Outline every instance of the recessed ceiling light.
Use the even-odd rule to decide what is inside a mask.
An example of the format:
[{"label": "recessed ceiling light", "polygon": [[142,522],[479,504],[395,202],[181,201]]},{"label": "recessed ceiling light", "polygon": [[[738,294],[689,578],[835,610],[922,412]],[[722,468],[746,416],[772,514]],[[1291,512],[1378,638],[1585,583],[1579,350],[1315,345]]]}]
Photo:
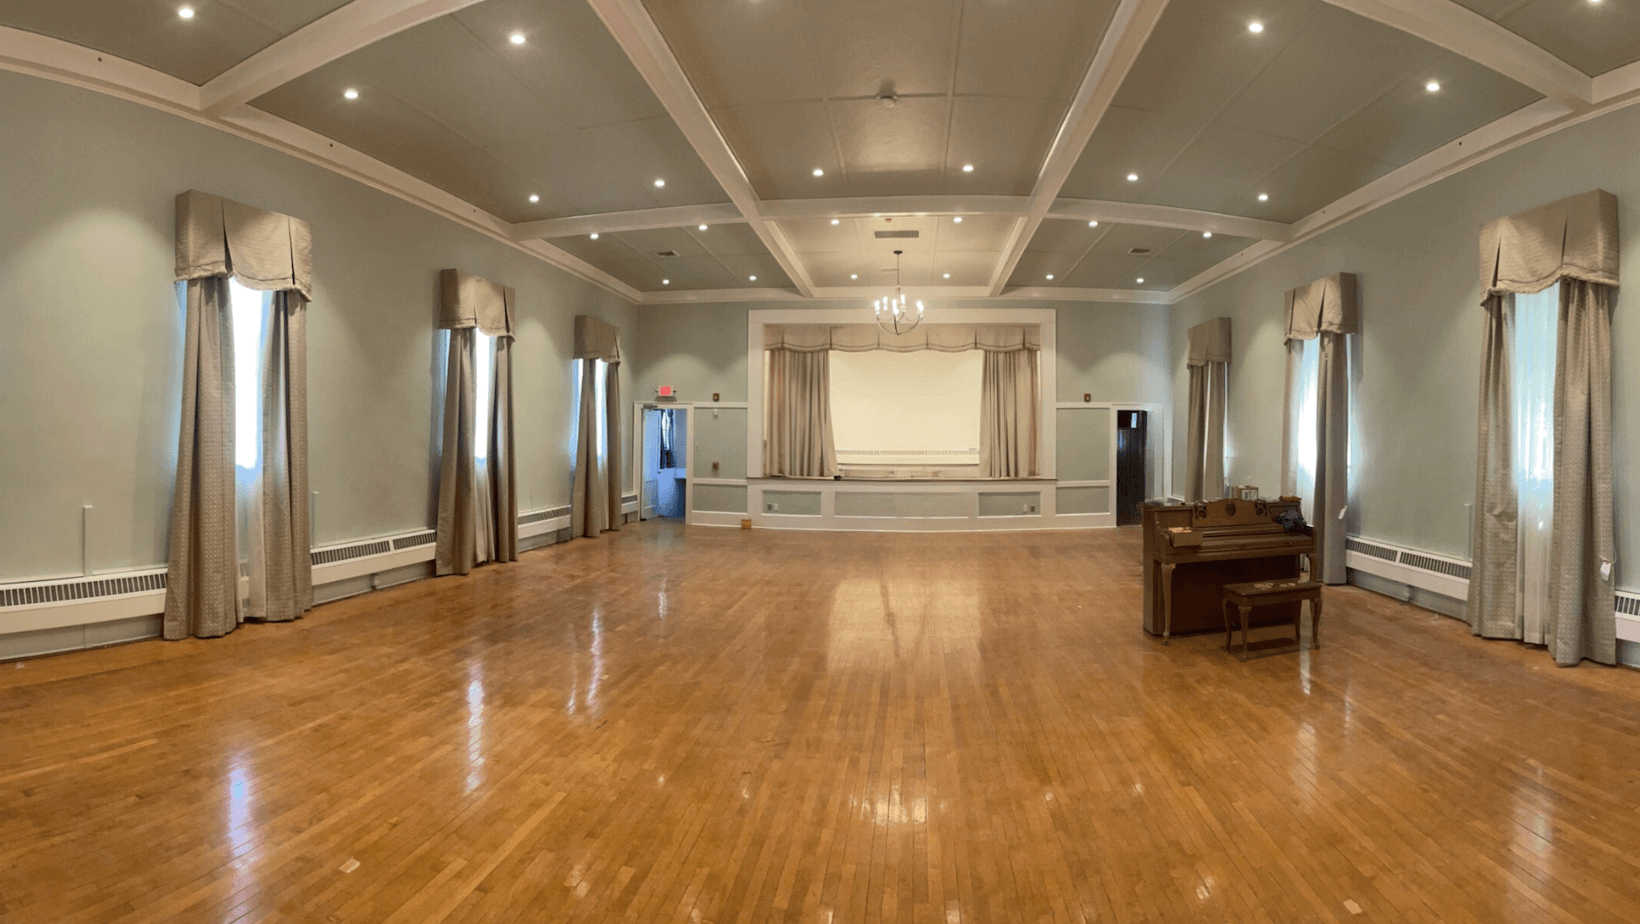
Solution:
[{"label": "recessed ceiling light", "polygon": [[708,225],[703,223],[698,226],[698,231],[708,231]]},{"label": "recessed ceiling light", "polygon": [[962,216],[956,216],[952,219],[954,223],[960,223],[964,220]]},{"label": "recessed ceiling light", "polygon": [[944,273],[943,276],[944,279],[949,279],[951,274],[949,273]]},{"label": "recessed ceiling light", "polygon": [[757,281],[757,277],[756,275],[753,275],[749,276],[749,281],[753,281],[753,282]]},{"label": "recessed ceiling light", "polygon": [[1055,278],[1054,274],[1046,274],[1046,280],[1051,281]]},{"label": "recessed ceiling light", "polygon": [[666,184],[664,179],[658,178],[654,180],[654,186],[658,188],[664,187]]},{"label": "recessed ceiling light", "polygon": [[344,98],[348,100],[355,100],[359,98],[359,92],[353,88],[347,88],[344,92]]},{"label": "recessed ceiling light", "polygon": [[1139,284],[1143,284],[1145,281],[1144,277],[1140,277],[1135,280]]},{"label": "recessed ceiling light", "polygon": [[526,41],[525,35],[521,32],[514,31],[509,37],[510,43],[514,45],[523,45]]},{"label": "recessed ceiling light", "polygon": [[1264,25],[1259,20],[1255,20],[1248,23],[1248,30],[1256,34],[1264,32]]},{"label": "recessed ceiling light", "polygon": [[1139,176],[1135,173],[1129,173],[1126,178],[1130,182],[1138,182]]},{"label": "recessed ceiling light", "polygon": [[1442,88],[1439,82],[1435,80],[1431,80],[1426,83],[1425,88],[1427,92],[1433,93],[1437,92]]},{"label": "recessed ceiling light", "polygon": [[965,164],[962,168],[962,172],[967,173],[971,173],[974,171],[974,167],[971,163],[969,164]]},{"label": "recessed ceiling light", "polygon": [[177,12],[179,17],[185,20],[189,20],[195,17],[195,11],[193,7],[185,5],[180,7]]},{"label": "recessed ceiling light", "polygon": [[835,218],[830,220],[831,225],[836,226],[840,224],[840,219]]},{"label": "recessed ceiling light", "polygon": [[852,279],[850,280],[857,280],[859,275],[855,274],[851,274],[850,278]]},{"label": "recessed ceiling light", "polygon": [[598,240],[600,236],[598,232],[594,232],[590,234],[590,239],[594,240]]},{"label": "recessed ceiling light", "polygon": [[1258,196],[1258,201],[1263,202],[1268,201],[1269,197],[1267,193],[1260,193]]},{"label": "recessed ceiling light", "polygon": [[1203,238],[1213,238],[1213,232],[1209,231],[1204,231],[1202,234]]},{"label": "recessed ceiling light", "polygon": [[529,197],[529,202],[534,203],[538,203],[540,200],[540,196],[537,194],[531,194]]},{"label": "recessed ceiling light", "polygon": [[1087,225],[1091,228],[1097,227],[1100,223],[1096,220],[1091,220]]},{"label": "recessed ceiling light", "polygon": [[663,285],[668,285],[670,284],[670,280],[668,279],[663,279],[662,282]]},{"label": "recessed ceiling light", "polygon": [[818,177],[822,177],[824,174],[824,170],[821,168],[814,168],[812,172],[813,176]]}]

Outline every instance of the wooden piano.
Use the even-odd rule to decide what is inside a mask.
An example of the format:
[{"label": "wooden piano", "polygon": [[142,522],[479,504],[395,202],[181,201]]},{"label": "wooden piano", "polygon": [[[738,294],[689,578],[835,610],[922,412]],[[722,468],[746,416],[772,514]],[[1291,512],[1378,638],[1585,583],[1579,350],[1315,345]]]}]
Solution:
[{"label": "wooden piano", "polygon": [[[1300,510],[1297,497],[1274,500],[1225,499],[1191,504],[1165,505],[1141,504],[1144,560],[1144,629],[1166,639],[1172,634],[1222,628],[1221,597],[1225,584],[1298,577],[1301,555],[1315,552],[1313,532],[1308,525],[1290,533],[1277,521],[1283,514]],[[1261,622],[1296,620],[1298,604],[1286,604],[1261,611]]]}]

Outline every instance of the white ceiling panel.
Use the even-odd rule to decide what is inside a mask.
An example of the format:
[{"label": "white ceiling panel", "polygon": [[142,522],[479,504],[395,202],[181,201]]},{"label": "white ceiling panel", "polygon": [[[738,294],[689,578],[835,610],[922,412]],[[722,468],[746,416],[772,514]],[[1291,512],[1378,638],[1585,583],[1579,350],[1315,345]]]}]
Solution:
[{"label": "white ceiling panel", "polygon": [[1314,212],[1344,195],[1394,169],[1393,165],[1319,147],[1308,147],[1271,174],[1259,188],[1271,196],[1268,202],[1258,202],[1249,194],[1247,208],[1237,210],[1240,214],[1290,223]]},{"label": "white ceiling panel", "polygon": [[686,230],[711,252],[718,256],[729,256],[750,254],[765,255],[770,251],[749,225],[744,223],[727,223],[709,226],[704,232],[691,228]]},{"label": "white ceiling panel", "polygon": [[[1073,198],[1143,201],[1164,167],[1172,162],[1205,127],[1195,120],[1149,111],[1111,107],[1063,187],[1061,195]],[[1130,172],[1140,177],[1136,183],[1125,179]]]},{"label": "white ceiling panel", "polygon": [[[907,254],[931,252],[935,249],[937,230],[942,219],[937,216],[897,216],[881,218],[859,219],[854,223],[862,251],[869,253],[891,254],[895,250],[904,250]],[[917,238],[879,238],[878,234],[900,233],[915,231]]]},{"label": "white ceiling panel", "polygon": [[[857,254],[862,252],[859,235],[856,225],[857,219],[840,219],[836,226],[826,219],[786,220],[778,223],[788,238],[795,252],[807,255],[832,254]],[[805,265],[811,265],[810,261],[805,259]],[[817,279],[817,284],[825,285]]]},{"label": "white ceiling panel", "polygon": [[[1025,195],[1030,194],[1067,108],[1059,101],[958,97],[953,101],[944,193],[970,194]],[[962,172],[962,166],[972,163],[976,169],[971,173]]]},{"label": "white ceiling panel", "polygon": [[812,198],[817,190],[830,188],[836,177],[820,178],[820,184],[811,174],[816,165],[836,169],[835,149],[824,102],[807,102],[763,104],[716,111],[713,116],[720,131],[734,152],[757,194],[764,199]]},{"label": "white ceiling panel", "polygon": [[955,221],[953,217],[940,217],[934,221],[935,251],[941,253],[986,251],[994,254],[1003,250],[1014,227],[1021,220],[1014,216],[984,215],[962,216],[962,222]]},{"label": "white ceiling panel", "polygon": [[890,105],[873,99],[833,101],[828,108],[843,166],[839,181],[847,184],[833,195],[871,196],[936,194],[941,193],[951,112],[951,101],[942,97],[901,99]]},{"label": "white ceiling panel", "polygon": [[826,95],[831,98],[874,98],[888,91],[904,96],[933,94],[943,96],[950,91],[961,3],[952,0],[900,0],[891,4],[876,0],[811,0],[803,6],[808,19],[809,33],[819,58]]},{"label": "white ceiling panel", "polygon": [[716,257],[735,278],[737,286],[745,288],[758,287],[790,288],[793,284],[773,256],[768,254],[741,254]]},{"label": "white ceiling panel", "polygon": [[996,267],[997,259],[996,250],[960,252],[937,251],[932,257],[930,273],[930,284],[941,286],[985,286],[989,284]]},{"label": "white ceiling panel", "polygon": [[[1067,280],[1081,258],[1074,254],[1026,251],[1020,258],[1007,284],[1015,287],[1034,286],[1058,286],[1075,285]],[[1051,280],[1047,278],[1050,274],[1055,277]]]},{"label": "white ceiling panel", "polygon": [[[659,264],[654,275],[646,283],[630,280],[622,280],[644,291],[695,290],[710,290],[748,287],[743,277],[738,277],[717,258],[709,257],[682,257]],[[670,284],[662,284],[661,280],[669,280]]]},{"label": "white ceiling panel", "polygon": [[1108,228],[1106,233],[1098,236],[1091,249],[1092,253],[1107,254],[1129,254],[1134,248],[1147,249],[1153,253],[1158,253],[1178,240],[1186,233],[1177,229],[1138,225],[1119,225]]},{"label": "white ceiling panel", "polygon": [[1027,247],[1027,251],[1075,254],[1079,255],[1088,252],[1098,238],[1108,233],[1115,226],[1107,222],[1102,222],[1096,226],[1090,226],[1087,221],[1074,221],[1049,219],[1042,221]]},{"label": "white ceiling panel", "polygon": [[1140,277],[1142,268],[1151,258],[1109,254],[1090,254],[1077,263],[1073,271],[1063,278],[1061,285],[1078,288],[1138,289],[1151,287],[1148,279],[1146,284],[1138,284],[1135,280]]},{"label": "white ceiling panel", "polygon": [[[708,249],[693,235],[682,228],[622,232],[612,235],[634,250],[664,266],[667,260],[684,257],[703,257],[711,255]],[[663,252],[673,252],[677,257],[662,257]]]},{"label": "white ceiling panel", "polygon": [[1275,169],[1303,149],[1303,144],[1287,139],[1217,124],[1206,126],[1198,136],[1149,187],[1145,201],[1171,206],[1221,211],[1228,205],[1239,204],[1237,199]]},{"label": "white ceiling panel", "polygon": [[571,202],[577,215],[651,208],[663,205],[655,198],[653,185],[641,177],[632,177],[619,170],[602,158],[575,133],[563,133],[488,148],[489,153],[518,172],[534,180],[557,198]]},{"label": "white ceiling panel", "polygon": [[[9,0],[0,7],[0,24],[52,37],[127,59],[200,86],[288,33],[253,13],[266,13],[262,3],[201,5],[196,17],[185,21],[177,15],[177,4],[164,0]],[[309,12],[317,5],[320,15],[344,4],[341,0],[325,3],[300,5]]]},{"label": "white ceiling panel", "polygon": [[[580,132],[581,138],[623,175],[644,186],[654,201],[661,206],[694,205],[729,201],[728,197],[696,154],[681,131],[668,117],[587,128]],[[665,180],[664,187],[654,187],[655,179]]]},{"label": "white ceiling panel", "polygon": [[1399,31],[1321,3],[1300,32],[1216,119],[1222,124],[1309,143],[1406,76],[1424,69],[1443,55],[1438,48]]},{"label": "white ceiling panel", "polygon": [[955,81],[956,94],[1069,101],[1081,82],[1106,31],[1116,5],[1115,0],[1035,0],[1023,3],[1012,0],[969,0],[963,4],[961,33]]},{"label": "white ceiling panel", "polygon": [[[881,287],[885,279],[892,285],[892,273],[883,276],[880,258],[873,256],[869,260],[860,252],[833,252],[805,254],[804,265],[808,270],[815,285],[821,287],[855,286],[864,288]],[[892,261],[888,267],[892,270]]]},{"label": "white ceiling panel", "polygon": [[765,2],[725,2],[721,0],[644,0],[645,6],[684,69],[699,96],[709,109],[741,107],[779,101],[821,99],[818,62],[805,33],[806,23],[801,4],[792,0],[769,0]]}]

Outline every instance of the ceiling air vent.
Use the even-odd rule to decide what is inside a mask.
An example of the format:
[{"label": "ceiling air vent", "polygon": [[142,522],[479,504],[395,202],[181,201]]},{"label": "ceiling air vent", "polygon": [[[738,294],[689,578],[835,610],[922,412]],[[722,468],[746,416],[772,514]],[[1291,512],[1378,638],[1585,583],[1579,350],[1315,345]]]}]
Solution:
[{"label": "ceiling air vent", "polygon": [[1153,248],[1145,247],[1135,247],[1130,249],[1129,254],[1132,255],[1148,255],[1152,253]]},{"label": "ceiling air vent", "polygon": [[663,258],[674,258],[678,256],[678,252],[671,250],[661,251],[655,252],[655,256]]},{"label": "ceiling air vent", "polygon": [[916,239],[920,237],[920,231],[916,230],[879,230],[874,232],[877,239]]}]

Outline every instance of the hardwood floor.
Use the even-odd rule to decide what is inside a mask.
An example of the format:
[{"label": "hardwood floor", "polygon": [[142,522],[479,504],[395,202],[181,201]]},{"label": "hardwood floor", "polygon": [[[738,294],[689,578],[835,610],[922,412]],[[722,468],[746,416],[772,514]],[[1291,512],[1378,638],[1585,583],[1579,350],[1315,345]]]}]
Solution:
[{"label": "hardwood floor", "polygon": [[1640,906],[1640,673],[1596,667],[1558,670],[1543,651],[1471,638],[1463,624],[1353,588],[1326,589],[1326,649],[1236,662],[1217,633],[1160,642],[1141,633],[1137,531],[940,535],[809,534],[699,529],[654,522],[524,555],[523,561],[326,605],[295,625],[245,627],[225,640],[135,644],[0,667],[0,922],[28,922],[872,922],[1636,922]]}]

